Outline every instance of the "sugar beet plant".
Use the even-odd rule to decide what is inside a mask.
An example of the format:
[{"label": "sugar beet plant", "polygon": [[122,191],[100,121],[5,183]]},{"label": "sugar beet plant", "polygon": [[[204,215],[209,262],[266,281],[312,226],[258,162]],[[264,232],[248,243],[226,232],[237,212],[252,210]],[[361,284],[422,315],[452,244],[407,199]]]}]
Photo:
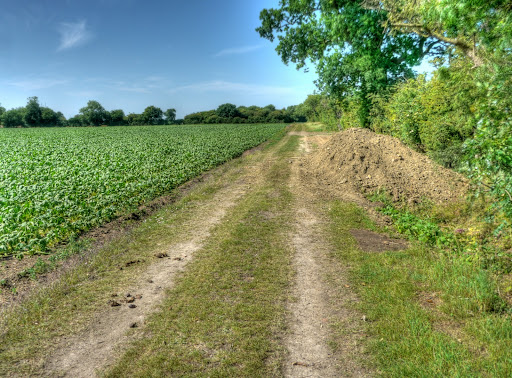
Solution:
[{"label": "sugar beet plant", "polygon": [[0,255],[43,254],[57,243],[112,219],[146,201],[169,192],[180,184],[209,169],[239,155],[244,151],[263,142],[282,129],[284,125],[210,125],[202,126],[54,129],[32,129],[0,130]]}]

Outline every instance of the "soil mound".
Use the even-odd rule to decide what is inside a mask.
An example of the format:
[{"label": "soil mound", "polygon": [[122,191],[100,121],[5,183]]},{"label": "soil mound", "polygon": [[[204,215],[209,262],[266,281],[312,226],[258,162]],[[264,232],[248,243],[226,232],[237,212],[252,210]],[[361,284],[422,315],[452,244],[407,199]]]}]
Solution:
[{"label": "soil mound", "polygon": [[367,129],[351,128],[335,135],[310,156],[306,165],[311,174],[315,175],[319,180],[330,186],[335,185],[342,191],[350,187],[364,193],[370,193],[382,188],[390,193],[395,202],[406,201],[413,204],[425,199],[438,203],[458,200],[464,197],[468,189],[468,181],[461,175],[437,165],[426,156],[412,150],[397,139],[390,136],[377,134]]}]

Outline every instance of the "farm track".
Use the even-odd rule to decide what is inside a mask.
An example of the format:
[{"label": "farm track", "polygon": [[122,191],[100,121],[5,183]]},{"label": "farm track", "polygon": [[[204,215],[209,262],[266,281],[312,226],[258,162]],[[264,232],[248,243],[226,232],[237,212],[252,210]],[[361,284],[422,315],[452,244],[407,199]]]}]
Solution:
[{"label": "farm track", "polygon": [[[294,198],[294,232],[289,236],[295,252],[293,263],[297,275],[291,294],[296,300],[289,303],[289,318],[290,332],[285,339],[286,347],[289,353],[284,372],[286,377],[367,377],[369,373],[359,362],[361,350],[354,331],[360,319],[357,313],[351,309],[351,304],[358,299],[349,286],[346,269],[329,257],[333,247],[329,244],[326,232],[329,225],[322,211],[324,204],[320,189],[312,182],[303,177],[301,160],[297,160],[292,166],[292,173],[290,181],[290,189]],[[326,142],[328,138],[324,133],[315,133],[300,132],[291,134],[302,136],[299,148],[302,154],[308,155],[318,146]],[[333,323],[342,324],[346,332],[342,338],[338,337],[335,341],[339,348],[336,352],[329,347],[328,343],[334,341],[331,328]],[[345,193],[350,198],[354,193]],[[329,281],[335,276],[334,282]]]},{"label": "farm track", "polygon": [[127,329],[143,327],[146,316],[157,310],[167,290],[172,290],[177,276],[185,270],[186,266],[193,258],[195,252],[201,249],[208,238],[213,227],[219,224],[234,205],[253,187],[261,185],[263,173],[275,158],[272,154],[267,154],[263,159],[243,168],[243,172],[236,181],[227,183],[211,200],[196,209],[197,214],[191,217],[192,221],[182,225],[181,234],[177,237],[179,241],[174,244],[162,246],[155,239],[155,250],[166,256],[149,267],[140,277],[136,285],[126,288],[124,293],[140,297],[135,308],[120,306],[111,311],[102,312],[96,315],[85,332],[68,339],[52,354],[45,364],[45,376],[90,377],[107,368],[115,362],[115,356],[123,350],[123,346],[138,336],[133,333],[127,334]]},{"label": "farm track", "polygon": [[[227,168],[222,177],[210,177],[206,180],[219,180],[221,186],[212,196],[197,201],[184,221],[173,225],[174,230],[171,238],[150,240],[146,246],[146,256],[159,256],[148,265],[133,271],[134,277],[130,284],[113,290],[111,302],[118,302],[117,306],[104,305],[89,316],[85,326],[76,332],[64,331],[55,339],[55,343],[44,357],[37,355],[30,362],[31,368],[20,374],[15,369],[3,370],[8,376],[46,376],[85,377],[110,375],[118,377],[120,365],[123,376],[141,375],[130,371],[130,366],[124,367],[123,359],[135,341],[157,336],[146,330],[146,321],[154,314],[161,312],[162,304],[188,271],[187,266],[195,262],[195,255],[200,256],[208,253],[204,246],[222,242],[216,239],[218,229],[229,224],[241,203],[268,190],[271,197],[273,185],[280,185],[291,194],[290,207],[281,208],[280,213],[267,213],[262,210],[263,219],[283,219],[289,227],[283,237],[287,246],[292,274],[284,297],[288,299],[282,315],[285,331],[272,331],[275,344],[279,344],[275,360],[269,359],[270,363],[277,361],[279,374],[288,377],[368,376],[360,366],[357,342],[350,334],[335,341],[342,349],[335,351],[331,348],[333,323],[346,325],[347,330],[360,321],[355,313],[349,309],[351,301],[358,300],[350,289],[345,289],[341,295],[328,278],[328,274],[337,276],[335,285],[346,283],[343,267],[333,268],[334,262],[329,256],[330,248],[326,234],[328,226],[317,187],[302,177],[302,158],[328,139],[325,133],[292,132],[275,145],[261,150],[257,149],[240,164]],[[291,138],[300,138],[299,148],[283,156],[279,149],[288,144]],[[283,158],[289,174],[274,176],[268,173],[283,165]]]}]

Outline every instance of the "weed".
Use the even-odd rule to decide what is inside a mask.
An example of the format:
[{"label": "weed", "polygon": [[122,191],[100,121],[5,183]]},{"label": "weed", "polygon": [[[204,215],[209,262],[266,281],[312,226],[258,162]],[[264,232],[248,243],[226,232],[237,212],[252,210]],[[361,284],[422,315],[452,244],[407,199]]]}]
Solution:
[{"label": "weed", "polygon": [[[331,204],[329,214],[332,224],[330,233],[332,242],[336,247],[335,258],[345,265],[349,265],[352,284],[359,294],[360,301],[356,306],[367,317],[368,346],[375,358],[379,369],[384,376],[509,376],[511,371],[512,347],[509,307],[498,294],[498,285],[492,273],[457,253],[446,253],[450,248],[438,249],[434,243],[414,243],[410,250],[377,254],[361,253],[355,245],[348,231],[354,227],[362,227],[362,217],[352,204],[336,202]],[[408,222],[416,225],[416,234],[432,235],[431,226],[418,221],[418,216],[404,216],[405,210],[394,210],[404,226]]]}]

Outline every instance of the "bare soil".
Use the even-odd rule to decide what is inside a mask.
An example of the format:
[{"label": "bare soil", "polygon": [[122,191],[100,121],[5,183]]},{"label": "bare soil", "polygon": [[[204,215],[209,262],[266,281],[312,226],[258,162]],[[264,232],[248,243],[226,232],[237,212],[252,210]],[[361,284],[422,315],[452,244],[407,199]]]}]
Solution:
[{"label": "bare soil", "polygon": [[354,128],[335,134],[332,138],[313,154],[306,164],[310,172],[322,185],[334,187],[341,193],[346,192],[371,193],[380,189],[385,190],[391,194],[393,200],[397,202],[404,201],[414,204],[425,199],[438,203],[452,202],[461,199],[467,194],[468,182],[463,176],[437,165],[426,156],[416,152],[406,146],[397,139],[390,136],[377,134],[367,129]]},{"label": "bare soil", "polygon": [[352,229],[351,234],[357,242],[359,247],[362,251],[369,252],[397,251],[406,249],[410,246],[405,240],[401,239],[391,238],[385,235],[374,232],[367,230],[362,230]]},{"label": "bare soil", "polygon": [[[289,303],[289,332],[284,341],[289,353],[284,366],[284,372],[287,377],[366,377],[370,373],[360,365],[361,350],[357,343],[362,336],[360,332],[347,332],[343,340],[337,340],[338,344],[342,344],[343,353],[334,353],[329,344],[331,340],[331,322],[344,323],[349,330],[359,326],[361,318],[352,308],[351,304],[358,299],[349,287],[334,298],[336,290],[327,282],[327,275],[334,264],[328,257],[331,247],[327,242],[324,234],[325,220],[318,211],[322,197],[304,174],[302,161],[296,161],[292,168],[290,187],[295,199],[294,207],[295,219],[294,231],[290,237],[295,254],[293,262],[296,275],[292,293],[294,300]],[[306,156],[328,140],[326,135],[301,134],[300,151]],[[344,272],[336,271],[337,281],[347,282]]]}]

